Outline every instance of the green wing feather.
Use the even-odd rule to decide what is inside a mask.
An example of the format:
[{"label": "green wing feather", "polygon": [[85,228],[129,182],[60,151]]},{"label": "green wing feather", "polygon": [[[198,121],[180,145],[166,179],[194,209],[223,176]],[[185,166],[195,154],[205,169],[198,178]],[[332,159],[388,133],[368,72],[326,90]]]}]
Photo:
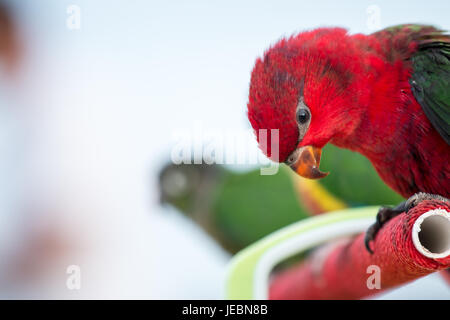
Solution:
[{"label": "green wing feather", "polygon": [[[413,94],[429,120],[446,142],[450,145],[450,36],[446,32],[429,25],[411,24],[404,24],[390,27],[374,33],[373,36],[383,39],[387,45],[388,55],[391,59],[395,59],[399,58],[411,61],[413,71],[410,79],[410,83]],[[412,41],[418,44],[417,51],[411,55],[405,55]]]},{"label": "green wing feather", "polygon": [[410,82],[414,96],[422,107],[429,120],[446,142],[450,145],[450,36],[436,30],[435,32],[422,35],[419,40],[419,46],[418,50],[411,58],[413,66],[413,73],[411,77]]}]

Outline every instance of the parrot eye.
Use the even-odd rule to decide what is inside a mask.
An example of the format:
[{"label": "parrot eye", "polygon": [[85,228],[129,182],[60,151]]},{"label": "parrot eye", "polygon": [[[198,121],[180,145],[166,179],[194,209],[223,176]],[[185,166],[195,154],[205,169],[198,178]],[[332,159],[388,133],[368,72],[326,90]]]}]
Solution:
[{"label": "parrot eye", "polygon": [[305,103],[302,97],[301,99],[300,97],[295,116],[297,124],[298,124],[299,136],[299,141],[302,140],[306,133],[308,129],[311,119],[312,116],[309,108]]},{"label": "parrot eye", "polygon": [[294,155],[292,153],[285,162],[289,165],[294,163],[295,159]]},{"label": "parrot eye", "polygon": [[296,119],[297,117],[297,122],[300,124],[306,124],[310,119],[310,113],[308,109],[304,108],[300,108],[297,112]]}]

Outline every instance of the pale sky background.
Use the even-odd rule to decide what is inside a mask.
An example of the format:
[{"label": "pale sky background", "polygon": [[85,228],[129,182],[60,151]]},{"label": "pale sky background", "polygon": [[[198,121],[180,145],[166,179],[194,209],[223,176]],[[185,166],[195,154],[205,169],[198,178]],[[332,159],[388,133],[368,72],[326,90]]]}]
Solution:
[{"label": "pale sky background", "polygon": [[[196,121],[206,128],[245,130],[248,126],[245,112],[250,71],[256,58],[271,44],[283,36],[321,26],[342,26],[353,32],[371,33],[367,8],[371,5],[379,6],[381,27],[410,22],[429,23],[449,30],[450,1],[149,1],[83,1],[26,0],[13,2],[26,42],[25,66],[14,84],[5,84],[0,91],[1,154],[0,175],[10,177],[0,182],[1,215],[0,226],[0,255],[8,253],[24,232],[24,225],[44,224],[56,220],[77,239],[83,239],[83,253],[65,257],[62,265],[81,264],[83,279],[82,290],[75,292],[65,289],[65,270],[53,265],[47,266],[48,281],[8,291],[0,289],[0,296],[38,297],[163,298],[214,299],[223,297],[223,277],[229,257],[192,224],[171,210],[162,210],[157,203],[156,177],[161,165],[167,161],[173,144],[172,133],[180,128],[189,130]],[[450,290],[434,275],[384,296],[399,298],[450,298]],[[66,8],[73,4],[81,7],[81,30],[68,30]],[[35,208],[32,215],[18,218],[17,209],[25,206]]]}]

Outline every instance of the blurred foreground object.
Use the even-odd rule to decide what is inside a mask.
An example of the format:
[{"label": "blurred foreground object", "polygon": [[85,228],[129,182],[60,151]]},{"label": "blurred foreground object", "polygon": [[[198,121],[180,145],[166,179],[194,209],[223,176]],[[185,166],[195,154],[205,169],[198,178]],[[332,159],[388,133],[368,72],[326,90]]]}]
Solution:
[{"label": "blurred foreground object", "polygon": [[14,73],[14,72],[18,66],[21,54],[21,47],[17,27],[13,17],[12,13],[5,3],[0,2],[0,57],[4,66],[5,73],[10,74]]},{"label": "blurred foreground object", "polygon": [[[380,230],[374,242],[375,251],[373,255],[364,250],[364,233],[353,239],[334,243],[328,248],[323,248],[299,266],[275,276],[270,287],[269,299],[360,299],[406,283],[434,272],[450,267],[450,204],[443,202],[430,200],[426,200],[411,210],[392,219]],[[371,276],[375,272],[379,272],[377,281],[377,275]]]},{"label": "blurred foreground object", "polygon": [[358,206],[395,204],[403,199],[384,184],[368,160],[359,154],[330,145],[323,150],[326,155],[322,164],[325,169],[334,172],[322,180],[305,179],[294,174],[286,166],[280,166],[278,174],[261,176],[259,169],[244,173],[233,171],[221,165],[169,164],[161,171],[159,184],[162,203],[170,204],[203,228],[224,248],[230,252],[235,253],[272,232],[311,215]]},{"label": "blurred foreground object", "polygon": [[26,232],[9,253],[3,256],[4,261],[0,264],[2,268],[0,275],[0,297],[5,298],[11,298],[21,294],[29,294],[31,288],[54,284],[56,278],[60,281],[59,277],[55,277],[54,270],[65,270],[68,264],[73,259],[73,253],[79,250],[75,240],[68,230],[64,230],[64,226],[57,223],[50,223],[43,225],[36,223],[25,228]]}]

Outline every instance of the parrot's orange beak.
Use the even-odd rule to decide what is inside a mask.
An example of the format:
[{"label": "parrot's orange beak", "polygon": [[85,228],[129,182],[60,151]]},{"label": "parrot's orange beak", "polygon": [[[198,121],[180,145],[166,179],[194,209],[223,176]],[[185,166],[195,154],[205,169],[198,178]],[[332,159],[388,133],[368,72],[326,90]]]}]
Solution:
[{"label": "parrot's orange beak", "polygon": [[328,172],[322,172],[319,168],[322,149],[311,146],[305,146],[298,149],[291,154],[288,159],[289,165],[296,173],[303,177],[311,179],[318,179],[326,177],[328,174]]}]

